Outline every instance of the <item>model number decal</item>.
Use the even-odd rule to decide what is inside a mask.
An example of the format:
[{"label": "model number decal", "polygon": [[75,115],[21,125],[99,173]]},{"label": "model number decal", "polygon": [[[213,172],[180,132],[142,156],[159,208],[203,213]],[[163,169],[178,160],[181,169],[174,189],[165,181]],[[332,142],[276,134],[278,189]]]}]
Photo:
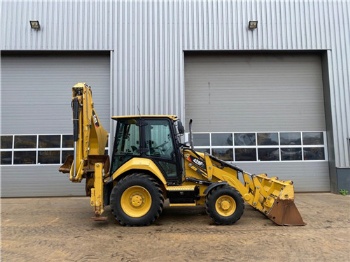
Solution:
[{"label": "model number decal", "polygon": [[192,156],[190,156],[191,162],[192,162],[201,168],[205,169],[206,167],[205,168],[205,163],[202,161]]},{"label": "model number decal", "polygon": [[195,158],[193,160],[194,163],[200,166],[204,165],[203,164],[203,162]]}]

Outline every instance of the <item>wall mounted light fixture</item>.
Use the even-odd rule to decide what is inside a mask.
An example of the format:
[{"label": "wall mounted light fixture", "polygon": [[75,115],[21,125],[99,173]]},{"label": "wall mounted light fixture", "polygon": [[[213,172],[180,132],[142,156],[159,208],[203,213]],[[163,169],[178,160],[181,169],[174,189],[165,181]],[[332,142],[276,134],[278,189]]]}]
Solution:
[{"label": "wall mounted light fixture", "polygon": [[35,20],[31,20],[33,21],[30,21],[30,25],[32,29],[36,30],[40,30],[40,25],[39,21]]},{"label": "wall mounted light fixture", "polygon": [[251,30],[253,30],[257,28],[258,21],[249,21],[248,28]]}]

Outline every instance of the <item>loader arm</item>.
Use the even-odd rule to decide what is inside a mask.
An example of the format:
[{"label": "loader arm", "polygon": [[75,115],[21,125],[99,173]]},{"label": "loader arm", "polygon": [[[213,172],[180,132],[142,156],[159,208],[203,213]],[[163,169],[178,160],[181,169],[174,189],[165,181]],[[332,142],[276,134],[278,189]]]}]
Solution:
[{"label": "loader arm", "polygon": [[[235,166],[221,160],[209,154],[200,154],[190,149],[185,149],[184,151],[185,159],[194,171],[198,174],[200,174],[213,183],[218,182],[226,182],[237,190],[241,194],[244,201],[262,213],[278,225],[305,225],[297,208],[294,203],[294,189],[292,181],[284,181],[280,180],[276,177],[269,178],[266,174],[253,175]],[[193,161],[193,159],[197,159],[200,158],[199,161]],[[242,174],[241,181],[238,174]],[[195,163],[202,163],[201,166]]]},{"label": "loader arm", "polygon": [[104,128],[101,123],[94,108],[91,88],[84,83],[78,83],[72,87],[72,101],[71,103],[73,115],[73,129],[74,151],[74,155],[68,156],[64,164],[58,170],[63,173],[69,173],[69,179],[73,182],[81,182],[84,177],[86,180],[86,194],[91,197],[90,201],[95,210],[95,214],[98,216],[102,214],[104,205],[103,200],[103,180],[108,176],[109,168],[109,156],[105,154],[105,149],[108,139],[108,133]]}]

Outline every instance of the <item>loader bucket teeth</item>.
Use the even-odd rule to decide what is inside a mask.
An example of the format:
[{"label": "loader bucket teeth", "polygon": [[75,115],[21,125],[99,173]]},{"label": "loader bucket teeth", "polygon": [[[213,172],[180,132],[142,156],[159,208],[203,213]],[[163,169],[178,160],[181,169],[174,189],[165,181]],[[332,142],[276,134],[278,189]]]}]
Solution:
[{"label": "loader bucket teeth", "polygon": [[278,198],[275,202],[273,206],[267,215],[268,218],[278,225],[285,226],[303,226],[307,224],[303,221],[303,220],[293,200],[291,199],[287,199],[283,200]]}]

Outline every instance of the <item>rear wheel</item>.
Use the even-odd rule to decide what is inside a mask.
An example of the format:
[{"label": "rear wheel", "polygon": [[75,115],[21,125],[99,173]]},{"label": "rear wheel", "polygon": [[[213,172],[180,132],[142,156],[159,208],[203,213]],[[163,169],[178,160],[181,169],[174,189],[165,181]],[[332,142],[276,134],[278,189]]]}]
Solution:
[{"label": "rear wheel", "polygon": [[159,185],[154,179],[147,175],[143,174],[132,174],[119,181],[113,189],[110,198],[112,212],[117,220],[121,225],[134,226],[145,226],[151,224],[158,218],[161,213],[163,208],[164,198]]},{"label": "rear wheel", "polygon": [[208,194],[206,200],[206,211],[209,216],[213,219],[216,224],[221,225],[229,225],[234,223],[239,220],[242,215],[244,211],[244,202],[241,195],[237,190],[230,186],[223,186],[221,187],[217,187],[211,190]]}]

